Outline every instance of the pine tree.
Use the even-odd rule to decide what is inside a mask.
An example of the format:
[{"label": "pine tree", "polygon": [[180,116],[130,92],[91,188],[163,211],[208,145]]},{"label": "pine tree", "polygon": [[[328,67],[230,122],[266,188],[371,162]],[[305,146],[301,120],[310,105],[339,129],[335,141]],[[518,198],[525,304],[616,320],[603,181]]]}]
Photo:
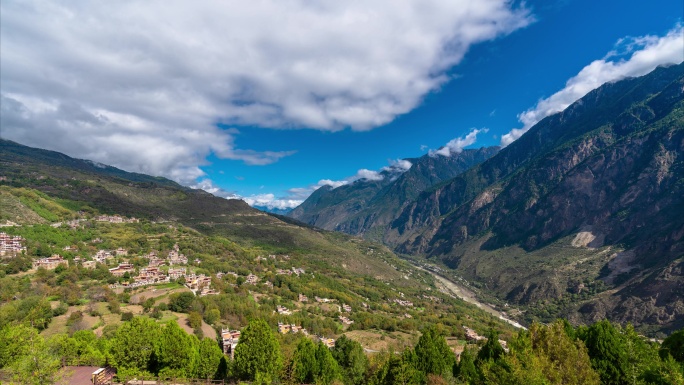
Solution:
[{"label": "pine tree", "polygon": [[199,360],[197,364],[196,377],[204,379],[211,379],[216,377],[221,360],[223,358],[223,354],[216,341],[209,338],[205,338],[200,342],[199,351]]},{"label": "pine tree", "polygon": [[417,368],[426,374],[433,374],[442,375],[451,373],[455,361],[455,357],[453,353],[446,343],[446,339],[440,334],[434,326],[430,326],[424,330],[415,348],[415,352],[417,357]]},{"label": "pine tree", "polygon": [[146,317],[135,317],[129,322],[123,323],[117,331],[111,345],[111,356],[117,368],[134,369],[141,371],[154,370],[156,365],[154,361],[156,356],[158,342],[161,334],[161,331],[157,323]]},{"label": "pine tree", "polygon": [[320,341],[316,350],[317,371],[316,376],[316,383],[319,384],[329,385],[334,381],[342,377],[340,367],[327,346]]},{"label": "pine tree", "polygon": [[628,360],[626,350],[625,339],[618,329],[607,320],[603,320],[588,327],[580,327],[577,331],[578,337],[585,343],[591,360],[592,366],[599,375],[603,384],[610,385],[618,385],[627,382],[626,373]]},{"label": "pine tree", "polygon": [[497,360],[504,356],[505,352],[498,340],[498,332],[491,328],[487,334],[487,340],[483,346],[478,353],[477,360],[480,361],[493,360]]},{"label": "pine tree", "polygon": [[192,376],[198,357],[198,353],[195,345],[194,336],[188,335],[175,321],[171,321],[162,329],[160,340],[157,346],[157,352],[158,368],[161,376],[188,378]]},{"label": "pine tree", "polygon": [[478,376],[477,370],[475,366],[475,362],[474,357],[470,349],[466,346],[460,356],[460,360],[458,364],[454,365],[454,377],[460,379],[461,381],[468,382],[475,380]]},{"label": "pine tree", "polygon": [[235,369],[237,374],[241,379],[248,380],[255,380],[258,374],[260,381],[272,381],[280,370],[282,366],[282,357],[279,344],[273,332],[269,326],[264,320],[254,318],[242,332],[239,342],[235,350]]},{"label": "pine tree", "polygon": [[345,384],[350,385],[360,384],[363,380],[369,364],[368,359],[365,354],[361,344],[348,338],[343,334],[336,342],[332,352],[333,356],[343,370],[344,374],[344,380]]},{"label": "pine tree", "polygon": [[300,383],[310,383],[314,381],[315,374],[318,373],[318,363],[316,357],[316,346],[309,338],[302,338],[298,343],[292,359],[292,375],[295,380]]}]

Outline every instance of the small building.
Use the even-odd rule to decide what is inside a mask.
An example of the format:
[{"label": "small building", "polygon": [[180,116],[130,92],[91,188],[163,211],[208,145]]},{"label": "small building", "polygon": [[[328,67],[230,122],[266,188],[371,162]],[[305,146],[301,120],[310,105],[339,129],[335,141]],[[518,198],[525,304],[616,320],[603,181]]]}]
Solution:
[{"label": "small building", "polygon": [[221,336],[222,336],[223,352],[226,355],[230,355],[231,359],[234,358],[234,352],[235,348],[239,342],[239,340],[241,333],[239,330],[234,330],[222,329]]},{"label": "small building", "polygon": [[246,277],[246,281],[245,282],[249,284],[255,284],[259,282],[259,278],[255,275],[254,274],[250,274]]},{"label": "small building", "polygon": [[26,248],[23,244],[24,238],[17,236],[12,236],[7,234],[3,232],[0,232],[0,256],[11,255],[19,254],[23,252],[26,253]]},{"label": "small building", "polygon": [[293,312],[286,307],[279,305],[276,308],[277,313],[283,315],[291,315],[292,313]]},{"label": "small building", "polygon": [[122,263],[117,266],[117,267],[109,269],[110,273],[116,277],[120,277],[127,273],[131,273],[135,272],[135,269],[133,265],[129,263]]},{"label": "small building", "polygon": [[33,268],[37,269],[42,267],[48,270],[52,270],[56,268],[61,265],[68,266],[68,260],[63,259],[60,255],[55,254],[50,257],[40,259],[33,262]]}]

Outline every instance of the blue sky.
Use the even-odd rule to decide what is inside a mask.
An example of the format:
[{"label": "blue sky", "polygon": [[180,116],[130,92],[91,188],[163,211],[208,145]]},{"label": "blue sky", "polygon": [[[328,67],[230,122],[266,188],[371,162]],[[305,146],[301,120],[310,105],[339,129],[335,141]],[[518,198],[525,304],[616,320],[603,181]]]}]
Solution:
[{"label": "blue sky", "polygon": [[[330,9],[310,9],[308,2],[287,2],[287,11],[267,1],[260,10],[238,8],[241,2],[227,2],[229,9],[214,9],[216,2],[189,8],[181,2],[150,2],[116,12],[88,2],[52,2],[49,8],[37,3],[3,2],[1,12],[1,90],[3,99],[2,136],[25,144],[56,150],[130,170],[169,177],[187,185],[198,186],[222,196],[246,198],[252,204],[293,207],[324,181],[340,184],[358,178],[358,169],[379,170],[395,159],[419,157],[475,130],[482,130],[470,147],[497,145],[513,128],[525,128],[560,106],[566,105],[602,82],[645,73],[661,62],[682,61],[684,46],[681,23],[684,12],[682,1],[587,1],[583,0],[510,2],[491,0],[456,4],[473,9],[465,16],[445,2],[399,2],[406,10],[371,13],[364,2],[350,2],[349,9],[335,9],[329,2],[320,2]],[[68,17],[87,17],[95,22],[74,29]],[[223,12],[240,15],[240,20],[211,19]],[[129,29],[119,34],[116,17],[128,20]],[[368,2],[382,12],[390,3]],[[134,19],[146,14],[161,14],[158,19]],[[273,19],[273,30],[252,26],[268,24]],[[331,16],[348,12],[348,20]],[[368,17],[377,27],[361,22]],[[231,30],[222,23],[240,26]],[[108,31],[107,18],[114,19]]]},{"label": "blue sky", "polygon": [[500,137],[512,128],[522,126],[516,115],[535,105],[537,101],[562,89],[567,81],[592,61],[603,58],[621,38],[649,35],[664,35],[681,21],[682,3],[677,1],[651,1],[648,7],[638,6],[636,2],[614,1],[561,1],[551,6],[545,1],[532,1],[527,3],[536,20],[528,26],[496,40],[475,45],[469,51],[462,62],[449,71],[452,80],[438,90],[427,95],[419,107],[387,124],[366,132],[355,132],[349,129],[334,133],[311,130],[273,130],[254,127],[238,127],[240,132],[236,140],[240,146],[261,150],[298,151],[274,164],[263,166],[249,166],[239,161],[228,161],[210,157],[212,164],[203,168],[216,184],[245,196],[272,192],[279,197],[288,197],[287,189],[314,184],[321,179],[341,180],[364,168],[375,170],[387,165],[389,159],[419,157],[428,152],[424,148],[436,149],[455,137],[466,135],[473,128],[488,128],[490,132],[480,135],[473,147],[499,145]]}]

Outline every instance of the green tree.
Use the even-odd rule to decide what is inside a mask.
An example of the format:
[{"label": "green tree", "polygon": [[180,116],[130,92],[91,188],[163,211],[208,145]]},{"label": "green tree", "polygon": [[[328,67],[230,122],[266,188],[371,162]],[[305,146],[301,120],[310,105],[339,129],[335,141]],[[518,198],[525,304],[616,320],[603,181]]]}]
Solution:
[{"label": "green tree", "polygon": [[221,314],[219,310],[215,308],[208,310],[205,314],[205,320],[208,324],[213,325],[221,318]]},{"label": "green tree", "polygon": [[175,312],[182,312],[186,313],[190,311],[195,300],[195,295],[190,292],[182,292],[180,293],[174,293],[169,296],[169,309]]},{"label": "green tree", "polygon": [[673,333],[664,340],[661,346],[660,352],[660,356],[664,359],[669,355],[673,357],[676,361],[680,363],[684,363],[684,329],[682,329]]},{"label": "green tree", "polygon": [[171,321],[162,328],[160,337],[156,352],[158,367],[160,375],[175,377],[187,378],[192,376],[198,357],[198,352],[194,343],[194,338],[186,333],[175,321]]},{"label": "green tree", "polygon": [[416,385],[424,383],[425,377],[424,373],[416,368],[418,359],[416,352],[410,349],[406,349],[400,357],[392,357],[390,360],[390,366],[388,380],[387,384],[410,385]]},{"label": "green tree", "polygon": [[316,351],[317,372],[316,375],[316,383],[319,384],[329,385],[334,381],[341,378],[341,371],[330,350],[326,345],[319,341]]},{"label": "green tree", "polygon": [[455,361],[455,356],[447,344],[444,336],[440,334],[434,326],[430,326],[424,330],[415,348],[417,360],[417,368],[426,374],[432,374],[443,375],[452,372]]},{"label": "green tree", "polygon": [[44,298],[33,296],[20,301],[15,315],[15,319],[20,322],[25,322],[39,330],[46,329],[51,320],[53,315],[53,312],[49,302]]},{"label": "green tree", "polygon": [[498,340],[498,332],[491,328],[487,334],[487,340],[478,353],[477,357],[477,361],[496,360],[502,357],[506,353]]},{"label": "green tree", "polygon": [[142,306],[145,313],[149,312],[154,306],[155,302],[155,299],[153,298],[149,298],[144,301],[143,300]]},{"label": "green tree", "polygon": [[475,364],[475,358],[472,353],[470,349],[466,346],[460,356],[460,360],[458,364],[454,365],[454,377],[459,379],[464,382],[468,383],[476,379],[478,376],[477,370]]},{"label": "green tree", "polygon": [[271,381],[275,379],[277,374],[282,367],[282,357],[279,344],[273,332],[269,326],[264,320],[254,318],[242,332],[239,342],[235,350],[235,369],[237,374],[241,379],[250,380],[255,380],[258,374],[260,380],[267,381]]},{"label": "green tree", "polygon": [[126,322],[121,325],[117,331],[111,345],[111,355],[116,368],[135,369],[141,371],[154,371],[156,368],[156,357],[157,347],[161,335],[161,331],[157,323],[146,317],[134,317],[130,322]]},{"label": "green tree", "polygon": [[530,339],[533,354],[538,358],[537,363],[546,379],[551,383],[584,385],[599,384],[599,377],[592,367],[586,347],[579,341],[574,341],[568,336],[565,324],[561,321],[557,321],[547,327],[539,324],[532,324],[528,332],[521,331],[520,334]]},{"label": "green tree", "polygon": [[36,329],[25,325],[8,325],[0,330],[0,368],[3,368],[26,354],[29,345],[29,341],[38,337],[38,333]]},{"label": "green tree", "polygon": [[607,320],[602,320],[588,327],[582,327],[578,328],[577,333],[578,337],[585,343],[591,360],[592,366],[599,375],[603,384],[610,385],[617,385],[625,383],[627,379],[626,373],[628,360],[626,351],[625,339],[618,329]]},{"label": "green tree", "polygon": [[664,360],[658,364],[645,370],[641,377],[648,385],[661,385],[684,384],[684,370],[672,356],[668,355]]},{"label": "green tree", "polygon": [[318,365],[316,357],[316,345],[308,338],[301,338],[294,352],[291,365],[292,365],[292,374],[294,379],[299,383],[311,383],[314,381],[315,375],[318,371]]},{"label": "green tree", "polygon": [[205,338],[201,340],[199,348],[199,360],[197,364],[196,377],[205,379],[217,378],[219,366],[223,357],[223,353],[216,341],[209,338]]},{"label": "green tree", "polygon": [[12,380],[23,385],[47,385],[56,383],[60,376],[59,370],[60,366],[59,359],[51,353],[47,347],[43,338],[35,332],[30,332],[26,339],[22,354],[15,359],[7,368]]},{"label": "green tree", "polygon": [[202,316],[197,312],[191,311],[188,315],[188,325],[193,329],[200,329],[202,325]]},{"label": "green tree", "polygon": [[332,352],[333,356],[343,370],[344,374],[344,381],[346,385],[355,384],[360,384],[363,380],[366,372],[368,368],[369,362],[360,343],[359,343],[348,338],[343,334],[336,342]]}]

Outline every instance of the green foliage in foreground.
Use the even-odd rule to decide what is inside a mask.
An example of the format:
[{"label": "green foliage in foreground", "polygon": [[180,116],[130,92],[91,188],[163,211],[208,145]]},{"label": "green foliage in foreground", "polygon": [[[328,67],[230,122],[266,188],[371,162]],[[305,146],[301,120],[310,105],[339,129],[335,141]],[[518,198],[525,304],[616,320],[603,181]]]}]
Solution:
[{"label": "green foliage in foreground", "polygon": [[294,344],[292,354],[284,358],[289,348],[280,343],[274,332],[264,320],[252,319],[244,330],[235,353],[235,361],[229,366],[216,341],[206,338],[201,341],[185,332],[175,323],[159,324],[146,317],[136,317],[98,338],[91,330],[75,332],[72,336],[61,334],[45,339],[35,328],[22,324],[8,325],[0,330],[0,368],[14,384],[55,384],[63,373],[59,371],[61,365],[112,365],[117,368],[120,379],[141,378],[189,378],[243,380],[261,384],[281,383],[288,384],[362,384],[383,385],[406,384],[458,384],[481,385],[495,384],[532,385],[560,384],[571,385],[628,384],[651,385],[684,384],[684,366],[678,355],[678,341],[684,330],[675,333],[660,346],[637,335],[631,327],[621,328],[604,321],[576,329],[559,320],[550,325],[533,324],[528,331],[520,331],[508,344],[508,352],[493,338],[481,345],[468,345],[457,363],[444,338],[435,328],[427,328],[415,348],[407,348],[400,354],[385,351],[366,357],[360,344],[341,336],[332,349],[307,337],[281,340],[286,344]]}]

